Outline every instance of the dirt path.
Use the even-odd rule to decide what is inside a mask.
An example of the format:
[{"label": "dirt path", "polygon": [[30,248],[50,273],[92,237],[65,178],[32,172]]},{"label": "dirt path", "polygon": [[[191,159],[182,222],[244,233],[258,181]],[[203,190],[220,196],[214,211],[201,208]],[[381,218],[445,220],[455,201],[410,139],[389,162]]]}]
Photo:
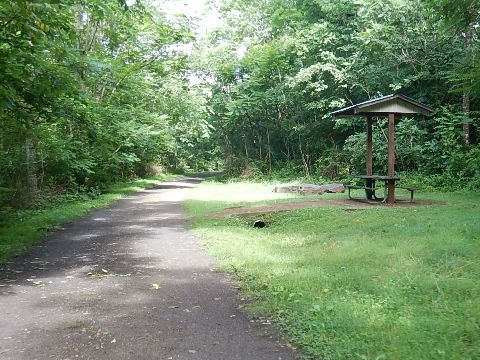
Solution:
[{"label": "dirt path", "polygon": [[448,203],[428,200],[417,200],[414,202],[405,201],[396,203],[392,205],[381,203],[369,203],[360,200],[342,199],[321,199],[319,200],[312,200],[300,201],[296,200],[284,203],[264,205],[258,205],[228,208],[221,211],[208,213],[206,216],[212,218],[219,218],[233,216],[256,215],[260,215],[275,212],[281,212],[309,208],[325,206],[336,207],[344,209],[346,211],[352,211],[382,206],[390,208],[405,207],[413,207],[435,205],[446,205]]},{"label": "dirt path", "polygon": [[314,207],[327,206],[339,207],[347,210],[355,210],[368,208],[369,204],[347,199],[342,200],[326,199],[324,200],[291,201],[287,203],[264,205],[258,205],[241,207],[229,208],[216,212],[209,213],[207,216],[213,218],[217,218],[242,215],[257,215],[274,212],[281,212]]},{"label": "dirt path", "polygon": [[125,198],[109,208],[97,211],[51,234],[43,245],[36,248],[28,255],[17,259],[6,267],[0,269],[0,359],[157,359],[161,360],[176,359],[234,360],[293,359],[295,354],[287,347],[282,346],[271,332],[271,326],[252,321],[239,309],[243,304],[227,275],[214,271],[214,262],[199,246],[196,239],[186,230],[186,218],[181,202],[188,190],[202,179],[188,178],[182,181],[167,183]]}]

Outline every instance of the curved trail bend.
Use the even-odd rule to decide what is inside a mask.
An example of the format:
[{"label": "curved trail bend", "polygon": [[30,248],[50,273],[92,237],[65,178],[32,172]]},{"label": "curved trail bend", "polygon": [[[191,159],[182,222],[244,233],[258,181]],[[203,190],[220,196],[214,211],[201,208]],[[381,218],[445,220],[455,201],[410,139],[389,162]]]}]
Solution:
[{"label": "curved trail bend", "polygon": [[50,234],[42,245],[0,269],[0,359],[16,360],[53,359],[144,359],[265,360],[294,359],[295,355],[288,347],[282,346],[275,336],[270,334],[270,327],[253,322],[239,309],[242,303],[227,275],[213,271],[214,262],[199,246],[196,238],[186,230],[187,219],[181,203],[189,189],[202,180],[198,178],[185,178],[179,181],[165,183],[122,199],[109,208],[98,210]]}]

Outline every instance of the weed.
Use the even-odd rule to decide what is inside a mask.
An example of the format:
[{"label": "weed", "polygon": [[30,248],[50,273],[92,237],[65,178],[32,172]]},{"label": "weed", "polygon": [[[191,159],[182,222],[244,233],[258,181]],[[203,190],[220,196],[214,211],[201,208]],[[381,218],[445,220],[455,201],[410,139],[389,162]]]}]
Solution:
[{"label": "weed", "polygon": [[76,330],[81,329],[85,327],[85,321],[83,320],[74,320],[68,327],[69,329]]}]

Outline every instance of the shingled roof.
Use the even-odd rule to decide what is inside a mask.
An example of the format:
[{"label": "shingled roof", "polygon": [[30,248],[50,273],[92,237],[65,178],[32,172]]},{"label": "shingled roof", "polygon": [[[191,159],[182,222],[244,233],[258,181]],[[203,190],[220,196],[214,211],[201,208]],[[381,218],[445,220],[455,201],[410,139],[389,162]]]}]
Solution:
[{"label": "shingled roof", "polygon": [[406,96],[401,94],[392,94],[381,97],[353,105],[330,113],[333,116],[369,115],[385,115],[390,113],[401,114],[416,114],[429,115],[433,110],[432,108]]}]

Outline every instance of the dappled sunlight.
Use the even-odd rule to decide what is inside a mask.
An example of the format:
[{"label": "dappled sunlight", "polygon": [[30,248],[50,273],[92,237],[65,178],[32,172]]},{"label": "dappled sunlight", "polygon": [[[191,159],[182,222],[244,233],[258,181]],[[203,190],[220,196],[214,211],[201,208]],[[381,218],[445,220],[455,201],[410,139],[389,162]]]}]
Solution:
[{"label": "dappled sunlight", "polygon": [[[55,359],[289,360],[296,358],[331,360],[480,360],[480,0],[138,0],[46,1],[0,0],[0,357],[12,360]],[[284,332],[280,338],[266,329],[275,322]],[[240,309],[253,311],[250,319]]]},{"label": "dappled sunlight", "polygon": [[[0,322],[5,321],[9,326],[0,326],[0,352],[20,358],[118,358],[148,352],[147,358],[189,358],[196,352],[203,352],[208,358],[223,359],[225,354],[232,352],[253,359],[259,353],[291,359],[291,349],[278,347],[276,340],[241,313],[239,309],[243,304],[237,298],[229,278],[215,270],[213,259],[205,255],[197,243],[197,239],[186,231],[186,217],[180,202],[189,189],[170,187],[139,193],[118,202],[110,208],[98,210],[50,235],[44,245],[2,267],[0,281],[0,300],[3,311]],[[257,336],[260,331],[268,337]]]},{"label": "dappled sunlight", "polygon": [[94,233],[89,233],[80,235],[74,237],[73,240],[77,241],[81,241],[88,240],[101,236],[100,234]]},{"label": "dappled sunlight", "polygon": [[287,199],[296,197],[295,195],[283,193],[273,193],[274,185],[268,185],[260,183],[244,183],[216,184],[204,183],[190,193],[188,197],[190,200],[211,201],[222,201],[235,203],[250,202],[256,202],[281,199]]}]

